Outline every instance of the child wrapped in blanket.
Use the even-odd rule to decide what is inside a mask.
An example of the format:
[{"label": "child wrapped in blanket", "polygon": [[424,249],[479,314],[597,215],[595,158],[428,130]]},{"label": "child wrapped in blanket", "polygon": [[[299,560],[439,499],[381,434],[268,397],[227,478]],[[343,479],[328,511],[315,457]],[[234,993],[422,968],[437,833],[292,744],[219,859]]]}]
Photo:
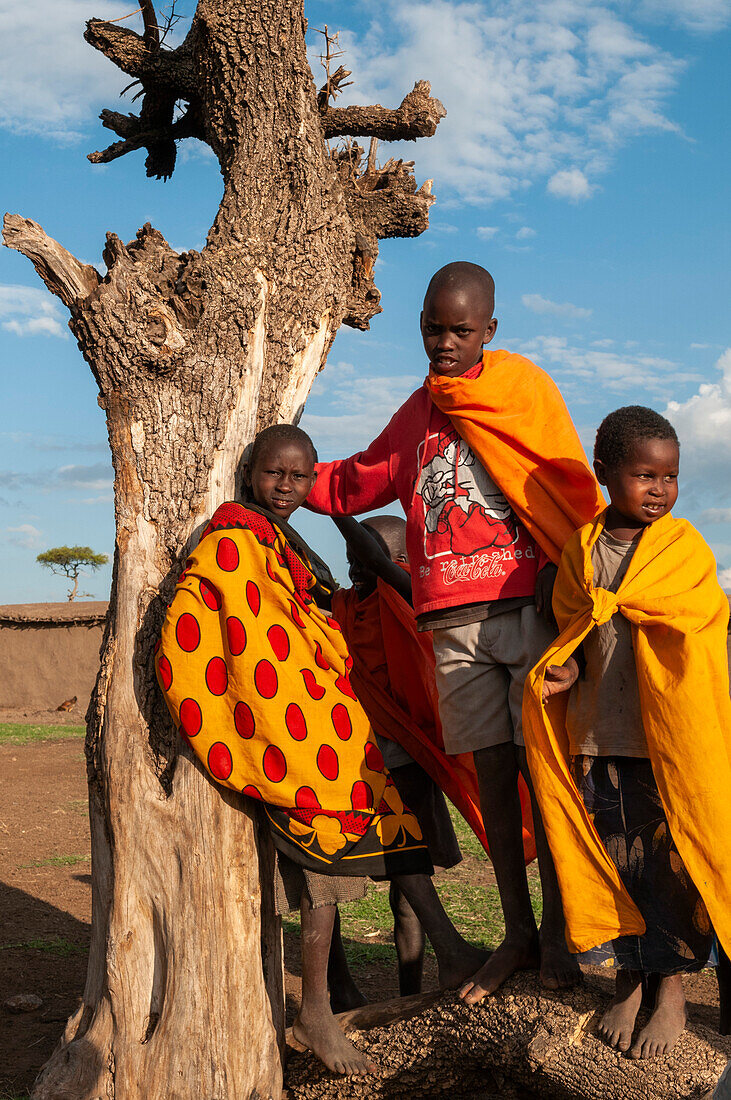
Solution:
[{"label": "child wrapped in blanket", "polygon": [[[608,509],[569,538],[561,560],[552,602],[561,634],[530,675],[524,699],[525,742],[534,785],[560,881],[570,947],[588,962],[614,962],[617,968],[616,994],[599,1027],[608,1044],[639,1059],[670,1051],[685,1026],[686,1010],[681,974],[702,969],[709,962],[714,930],[727,953],[731,944],[731,712],[725,647],[729,607],[718,581],[712,552],[688,521],[670,515],[678,494],[679,444],[671,423],[650,409],[631,405],[608,415],[597,432],[594,467],[611,500]],[[644,985],[656,991],[653,1015],[632,1041]],[[583,643],[584,674],[571,655]]]},{"label": "child wrapped in blanket", "polygon": [[350,685],[351,660],[338,624],[328,613],[334,583],[328,570],[286,522],[314,486],[316,453],[309,436],[290,425],[278,425],[258,433],[245,472],[250,501],[222,505],[212,517],[180,578],[165,623],[157,659],[158,679],[177,726],[213,780],[261,802],[277,852],[276,900],[278,911],[300,906],[302,935],[302,1002],[293,1029],[296,1038],[338,1074],[364,1074],[375,1067],[339,1030],[328,1000],[327,963],[337,903],[364,895],[366,876],[394,880],[423,925],[437,956],[441,986],[454,987],[486,957],[459,935],[440,904],[430,877],[432,867],[417,820],[404,804],[386,770],[369,723]]}]

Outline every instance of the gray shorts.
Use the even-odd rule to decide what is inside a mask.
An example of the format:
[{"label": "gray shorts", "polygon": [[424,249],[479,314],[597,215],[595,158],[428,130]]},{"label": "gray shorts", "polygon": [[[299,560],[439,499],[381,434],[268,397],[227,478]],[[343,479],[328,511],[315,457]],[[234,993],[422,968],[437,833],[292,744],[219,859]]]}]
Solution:
[{"label": "gray shorts", "polygon": [[452,754],[477,750],[512,741],[519,745],[524,745],[522,733],[522,700],[524,683],[528,674],[556,636],[555,628],[537,613],[534,605],[530,604],[492,616],[479,622],[433,630],[433,636],[440,715],[446,752]]}]

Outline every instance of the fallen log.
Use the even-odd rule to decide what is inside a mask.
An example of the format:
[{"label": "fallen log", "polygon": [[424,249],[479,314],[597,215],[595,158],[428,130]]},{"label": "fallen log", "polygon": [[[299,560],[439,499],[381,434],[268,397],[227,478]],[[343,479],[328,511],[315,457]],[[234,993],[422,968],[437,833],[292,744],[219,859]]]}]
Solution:
[{"label": "fallen log", "polygon": [[[550,1100],[700,1100],[712,1089],[731,1055],[731,1041],[692,1021],[671,1053],[651,1061],[634,1061],[608,1047],[596,1034],[596,1026],[608,999],[590,984],[569,991],[553,992],[541,989],[534,974],[521,974],[512,979],[493,997],[470,1009],[449,992],[413,1016],[414,1004],[406,1005],[407,1019],[398,1018],[393,1002],[345,1014],[344,1029],[359,1048],[367,1051],[380,1070],[364,1078],[342,1078],[328,1072],[311,1053],[290,1051],[285,1076],[287,1100],[424,1100],[449,1095],[451,1100],[506,1093],[518,1086],[521,1095]],[[372,1020],[395,1020],[387,1026],[370,1027]],[[358,1019],[370,1030],[358,1030]]]}]

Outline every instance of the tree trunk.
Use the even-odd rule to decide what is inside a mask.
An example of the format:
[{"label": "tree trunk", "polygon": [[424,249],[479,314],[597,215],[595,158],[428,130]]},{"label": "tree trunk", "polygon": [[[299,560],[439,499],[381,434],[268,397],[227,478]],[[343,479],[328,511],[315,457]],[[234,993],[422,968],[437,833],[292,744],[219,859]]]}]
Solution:
[{"label": "tree trunk", "polygon": [[535,1097],[541,1100],[700,1100],[716,1083],[731,1053],[731,1041],[691,1022],[671,1054],[648,1061],[634,1061],[608,1047],[594,1032],[608,999],[590,983],[577,989],[552,993],[541,989],[534,974],[514,976],[499,992],[471,1009],[449,993],[417,1016],[366,1031],[357,1031],[360,1017],[366,1027],[377,1012],[377,1005],[344,1014],[347,1034],[379,1066],[379,1073],[363,1078],[338,1079],[326,1071],[310,1053],[291,1053],[286,1076],[286,1100],[409,1100],[447,1096],[454,1100],[484,1097]]},{"label": "tree trunk", "polygon": [[97,684],[88,714],[87,754],[92,842],[92,942],[84,1000],[34,1087],[34,1100],[164,1100],[277,1098],[281,1093],[283,1025],[281,937],[267,885],[271,885],[271,851],[243,797],[214,786],[179,741],[154,680],[153,651],[177,575],[207,516],[234,493],[241,453],[258,428],[277,421],[296,421],[341,321],[363,328],[380,308],[372,277],[378,237],[419,234],[428,223],[429,186],[417,190],[408,166],[394,161],[380,169],[351,143],[342,154],[329,150],[325,135],[380,133],[391,115],[391,138],[432,134],[444,110],[421,83],[395,112],[359,107],[357,117],[318,101],[306,58],[302,4],[288,0],[200,0],[188,36],[176,51],[161,50],[151,1],[144,0],[145,35],[95,20],[87,24],[87,40],[143,85],[140,118],[104,111],[101,121],[124,139],[89,159],[103,162],[145,146],[148,175],[167,176],[173,171],[176,139],[194,135],[208,142],[218,157],[225,185],[221,206],[203,251],[178,254],[147,224],[127,247],[114,234],[107,235],[105,278],[73,257],[36,224],[16,215],[5,216],[5,242],[30,258],[42,278],[70,309],[70,326],[97,380],[106,415],[115,474],[116,545],[109,615]]}]

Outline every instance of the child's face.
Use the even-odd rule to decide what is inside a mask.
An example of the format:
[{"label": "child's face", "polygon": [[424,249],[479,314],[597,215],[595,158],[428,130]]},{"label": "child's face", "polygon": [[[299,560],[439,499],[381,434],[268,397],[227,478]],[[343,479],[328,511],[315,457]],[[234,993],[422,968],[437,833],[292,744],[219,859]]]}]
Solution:
[{"label": "child's face", "polygon": [[256,502],[286,520],[304,501],[314,485],[316,477],[312,455],[307,447],[296,442],[276,443],[264,448],[256,460],[256,466],[245,468],[245,482],[251,489]]},{"label": "child's face", "polygon": [[490,311],[474,287],[461,287],[441,287],[429,294],[425,301],[420,323],[423,342],[432,370],[437,374],[452,377],[460,376],[475,365],[481,358],[482,347],[493,338],[498,321],[490,316]]},{"label": "child's face", "polygon": [[619,517],[627,521],[627,527],[638,528],[649,525],[670,511],[676,502],[678,494],[677,482],[679,462],[679,452],[677,444],[673,440],[661,439],[647,439],[637,443],[629,459],[615,469],[609,469],[601,462],[595,461],[594,466],[599,482],[607,487],[613,508]]}]

